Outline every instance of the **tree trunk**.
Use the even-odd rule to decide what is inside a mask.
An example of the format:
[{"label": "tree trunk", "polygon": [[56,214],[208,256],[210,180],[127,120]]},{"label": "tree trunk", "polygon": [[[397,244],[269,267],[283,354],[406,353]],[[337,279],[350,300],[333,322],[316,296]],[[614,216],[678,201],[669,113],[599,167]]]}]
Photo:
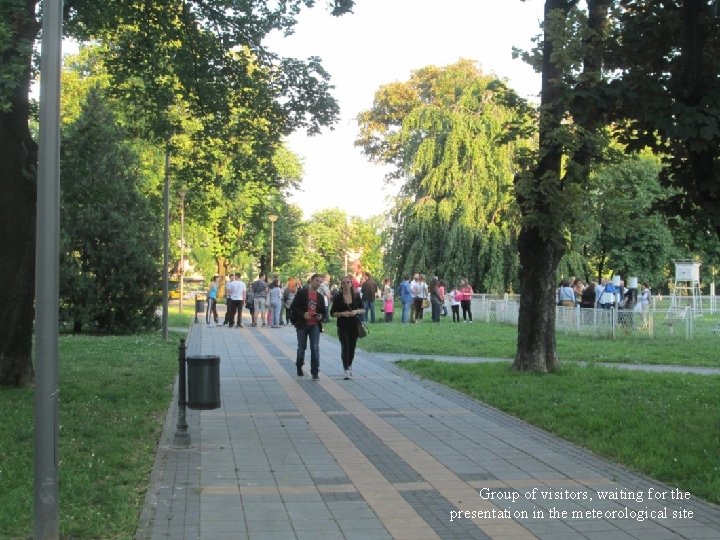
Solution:
[{"label": "tree trunk", "polygon": [[545,372],[554,370],[557,366],[555,331],[556,295],[556,269],[564,250],[558,243],[545,240],[537,228],[524,228],[519,235],[518,241],[521,269],[520,292],[520,303],[517,352],[513,366],[515,370],[526,371]]},{"label": "tree trunk", "polygon": [[0,281],[3,285],[3,307],[0,311],[0,386],[23,386],[32,383],[34,375],[32,359],[32,341],[34,316],[37,147],[28,129],[29,111],[28,99],[31,61],[29,44],[34,41],[37,29],[35,18],[35,1],[25,0],[22,13],[4,14],[14,23],[12,41],[14,48],[3,52],[3,71],[18,66],[23,70],[17,86],[8,97],[10,108],[0,114],[0,225]]},{"label": "tree trunk", "polygon": [[218,289],[218,294],[217,298],[219,299],[225,297],[225,284],[227,273],[229,266],[229,262],[225,257],[217,256],[216,261],[217,275],[220,276],[220,283]]},{"label": "tree trunk", "polygon": [[539,131],[539,160],[533,172],[518,179],[516,183],[516,195],[522,215],[522,225],[518,240],[520,263],[520,303],[517,350],[513,368],[518,370],[545,372],[555,369],[557,362],[555,340],[555,310],[556,270],[564,251],[562,232],[565,210],[559,200],[561,191],[562,147],[556,136],[566,109],[564,104],[560,69],[552,62],[557,36],[553,36],[549,20],[552,12],[559,10],[566,16],[573,2],[566,0],[546,0],[544,8],[545,30],[543,45],[541,108]]}]

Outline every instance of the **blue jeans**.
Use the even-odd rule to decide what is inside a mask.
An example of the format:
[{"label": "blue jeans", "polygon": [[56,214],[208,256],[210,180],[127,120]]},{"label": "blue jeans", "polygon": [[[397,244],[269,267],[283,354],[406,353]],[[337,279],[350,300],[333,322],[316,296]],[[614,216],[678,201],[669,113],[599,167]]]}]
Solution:
[{"label": "blue jeans", "polygon": [[282,306],[280,302],[276,303],[271,303],[272,317],[272,326],[279,326],[281,318],[281,312]]},{"label": "blue jeans", "polygon": [[315,375],[319,373],[319,345],[320,329],[318,324],[313,325],[307,325],[296,328],[297,338],[298,344],[296,362],[297,368],[302,368],[304,364],[304,360],[308,336],[310,341],[311,363],[311,374]]},{"label": "blue jeans", "polygon": [[432,322],[440,322],[440,319],[442,311],[442,304],[438,302],[431,302],[431,312]]},{"label": "blue jeans", "polygon": [[[375,323],[375,304],[374,299],[370,301],[363,301],[365,311],[364,316],[364,321],[367,322]],[[370,321],[368,321],[368,313],[370,316]]]},{"label": "blue jeans", "polygon": [[402,307],[402,313],[401,322],[404,323],[409,323],[410,321],[410,315],[412,307],[412,301],[408,302],[403,302]]}]

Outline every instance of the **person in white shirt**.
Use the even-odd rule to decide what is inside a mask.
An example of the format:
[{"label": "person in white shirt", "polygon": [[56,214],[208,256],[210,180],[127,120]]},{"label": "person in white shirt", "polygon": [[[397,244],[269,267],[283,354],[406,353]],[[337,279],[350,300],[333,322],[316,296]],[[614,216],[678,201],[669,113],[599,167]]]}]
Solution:
[{"label": "person in white shirt", "polygon": [[410,283],[410,288],[412,299],[412,305],[410,313],[410,324],[415,323],[416,311],[416,302],[419,296],[421,288],[420,280],[420,276],[418,273],[414,273],[413,279]]},{"label": "person in white shirt", "polygon": [[237,327],[242,329],[242,315],[246,292],[246,285],[240,278],[240,274],[235,274],[233,281],[229,283],[230,291],[229,290],[231,306],[229,322],[229,327],[232,328],[234,324],[235,315],[237,312]]},{"label": "person in white shirt", "polygon": [[458,291],[457,287],[453,287],[453,288],[447,295],[450,301],[450,305],[452,313],[453,318],[453,322],[460,322],[460,309],[461,303],[458,297]]}]

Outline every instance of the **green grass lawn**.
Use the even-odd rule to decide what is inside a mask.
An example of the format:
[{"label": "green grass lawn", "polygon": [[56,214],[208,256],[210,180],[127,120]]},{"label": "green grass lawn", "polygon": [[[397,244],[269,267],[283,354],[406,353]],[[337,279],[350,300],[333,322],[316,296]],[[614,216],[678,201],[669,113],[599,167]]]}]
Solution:
[{"label": "green grass lawn", "polygon": [[[183,306],[183,311],[180,312],[177,305],[170,305],[168,311],[168,328],[187,328],[194,322],[195,314],[195,310],[194,301],[191,306],[187,301]],[[198,320],[204,322],[206,315],[198,313]]]},{"label": "green grass lawn", "polygon": [[[171,398],[172,386],[177,370],[178,334],[172,334],[169,342],[162,342],[159,333],[119,337],[74,335],[61,336],[59,371],[60,384],[59,469],[61,534],[63,538],[84,539],[132,538],[143,502],[165,414]],[[30,538],[33,527],[33,389],[0,389],[0,410],[4,411],[0,427],[0,539]],[[171,323],[184,327],[183,318]]]},{"label": "green grass lawn", "polygon": [[[370,336],[361,341],[359,347],[370,352],[388,352],[412,354],[435,354],[457,356],[500,358],[514,358],[517,340],[517,327],[503,324],[476,322],[470,324],[454,323],[444,318],[439,324],[433,324],[428,320],[416,325],[404,325],[398,322],[370,324]],[[620,362],[646,364],[663,364],[720,367],[720,337],[697,338],[692,340],[665,338],[618,337],[614,340],[575,335],[558,334],[556,338],[559,360],[599,362]],[[327,325],[330,332],[334,332],[335,322]]]},{"label": "green grass lawn", "polygon": [[710,376],[630,372],[595,366],[586,367],[567,365],[554,374],[542,375],[513,372],[506,363],[476,364],[456,364],[427,361],[405,361],[398,364],[416,374],[439,382],[627,466],[715,503],[720,502],[720,376]]}]

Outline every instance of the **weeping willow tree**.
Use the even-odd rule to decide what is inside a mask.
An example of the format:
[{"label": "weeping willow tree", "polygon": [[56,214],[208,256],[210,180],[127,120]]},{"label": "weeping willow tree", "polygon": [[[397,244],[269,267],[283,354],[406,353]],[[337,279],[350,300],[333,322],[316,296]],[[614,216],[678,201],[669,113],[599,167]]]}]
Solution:
[{"label": "weeping willow tree", "polygon": [[519,228],[517,211],[513,192],[513,157],[519,143],[507,144],[507,126],[518,122],[519,117],[530,114],[527,105],[498,78],[484,74],[473,61],[461,60],[456,64],[445,67],[428,66],[414,72],[409,81],[385,85],[376,92],[373,107],[359,115],[360,137],[356,143],[371,160],[394,166],[387,181],[400,183],[400,190],[391,213],[391,239],[385,267],[397,275],[419,272],[437,275],[451,283],[467,276],[478,291],[500,292],[515,288],[518,268],[516,240]]}]

